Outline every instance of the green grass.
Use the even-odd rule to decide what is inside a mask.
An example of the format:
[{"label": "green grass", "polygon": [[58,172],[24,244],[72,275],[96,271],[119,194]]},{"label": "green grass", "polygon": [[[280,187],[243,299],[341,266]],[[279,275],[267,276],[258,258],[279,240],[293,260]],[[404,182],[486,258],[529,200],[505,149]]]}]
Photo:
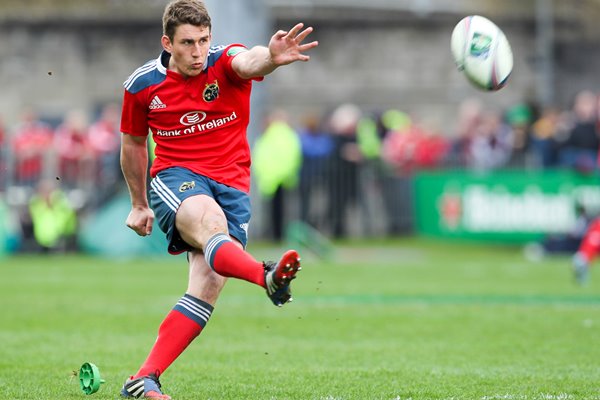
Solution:
[{"label": "green grass", "polygon": [[[165,391],[176,399],[383,399],[600,399],[600,275],[586,287],[576,287],[571,278],[567,256],[528,262],[517,248],[445,243],[417,238],[379,243],[346,243],[337,250],[335,262],[325,263],[304,254],[304,268],[294,286],[295,301],[281,309],[271,306],[262,290],[244,282],[229,281],[204,332],[161,378]],[[187,270],[183,257],[120,261],[80,256],[18,256],[0,260],[0,399],[115,399],[125,378],[137,370],[154,341],[158,325],[186,289]],[[85,397],[72,373],[85,362],[96,363],[106,381],[97,393]],[[275,258],[280,250],[257,245],[250,249],[258,258]]]}]

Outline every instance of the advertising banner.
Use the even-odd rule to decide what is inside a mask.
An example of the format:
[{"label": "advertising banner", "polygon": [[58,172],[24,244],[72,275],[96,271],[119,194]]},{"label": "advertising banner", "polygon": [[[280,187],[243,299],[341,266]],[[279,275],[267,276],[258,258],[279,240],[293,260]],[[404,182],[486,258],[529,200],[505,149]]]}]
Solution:
[{"label": "advertising banner", "polygon": [[591,215],[596,215],[600,210],[600,178],[596,175],[582,175],[572,171],[501,171],[489,173],[462,171],[421,172],[417,174],[414,181],[415,226],[418,233],[432,236],[466,238],[481,240],[516,242],[524,242],[537,239],[545,235],[566,233],[574,229],[581,208]]}]

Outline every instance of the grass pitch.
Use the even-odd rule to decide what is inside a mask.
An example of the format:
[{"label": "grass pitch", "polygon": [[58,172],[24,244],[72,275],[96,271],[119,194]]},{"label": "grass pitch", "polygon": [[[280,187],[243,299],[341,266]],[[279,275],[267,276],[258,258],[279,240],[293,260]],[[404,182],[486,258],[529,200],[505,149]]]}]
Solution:
[{"label": "grass pitch", "polygon": [[[303,253],[303,268],[293,285],[295,301],[279,309],[271,305],[262,289],[240,281],[229,281],[204,332],[161,378],[165,392],[177,399],[377,399],[388,400],[413,399],[600,399],[600,275],[596,274],[588,287],[579,287],[572,282],[567,256],[533,262],[525,260],[520,249],[437,242],[420,239],[404,239],[382,243],[347,243],[338,247],[334,262],[323,262]],[[137,370],[154,341],[159,324],[186,289],[187,271],[184,257],[120,261],[80,256],[18,256],[0,260],[0,399],[115,399],[125,378]],[[85,397],[74,374],[85,361],[97,364],[106,382],[96,394]],[[277,258],[280,250],[256,245],[249,250],[259,258]]]}]

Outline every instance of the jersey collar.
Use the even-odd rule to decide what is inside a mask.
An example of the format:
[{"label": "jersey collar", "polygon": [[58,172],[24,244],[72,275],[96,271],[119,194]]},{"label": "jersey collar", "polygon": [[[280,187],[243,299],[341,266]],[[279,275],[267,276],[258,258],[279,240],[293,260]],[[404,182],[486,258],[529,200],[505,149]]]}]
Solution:
[{"label": "jersey collar", "polygon": [[162,51],[157,60],[157,68],[159,72],[165,75],[167,74],[167,69],[168,65],[171,55],[166,50],[162,50]]}]

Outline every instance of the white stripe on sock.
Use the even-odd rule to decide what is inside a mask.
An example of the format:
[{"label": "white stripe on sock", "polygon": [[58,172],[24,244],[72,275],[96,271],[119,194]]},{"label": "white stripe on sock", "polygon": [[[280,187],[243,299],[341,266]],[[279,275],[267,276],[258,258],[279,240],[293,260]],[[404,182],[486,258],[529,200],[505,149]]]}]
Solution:
[{"label": "white stripe on sock", "polygon": [[206,309],[196,304],[191,300],[187,298],[183,297],[185,298],[181,298],[177,305],[179,305],[191,311],[196,311],[196,313],[202,315],[207,321],[211,314],[207,309]]},{"label": "white stripe on sock", "polygon": [[227,235],[223,234],[220,234],[213,236],[208,242],[206,247],[204,251],[206,260],[210,262],[212,258],[212,254],[214,250],[217,245],[223,242],[231,241],[231,240]]}]

